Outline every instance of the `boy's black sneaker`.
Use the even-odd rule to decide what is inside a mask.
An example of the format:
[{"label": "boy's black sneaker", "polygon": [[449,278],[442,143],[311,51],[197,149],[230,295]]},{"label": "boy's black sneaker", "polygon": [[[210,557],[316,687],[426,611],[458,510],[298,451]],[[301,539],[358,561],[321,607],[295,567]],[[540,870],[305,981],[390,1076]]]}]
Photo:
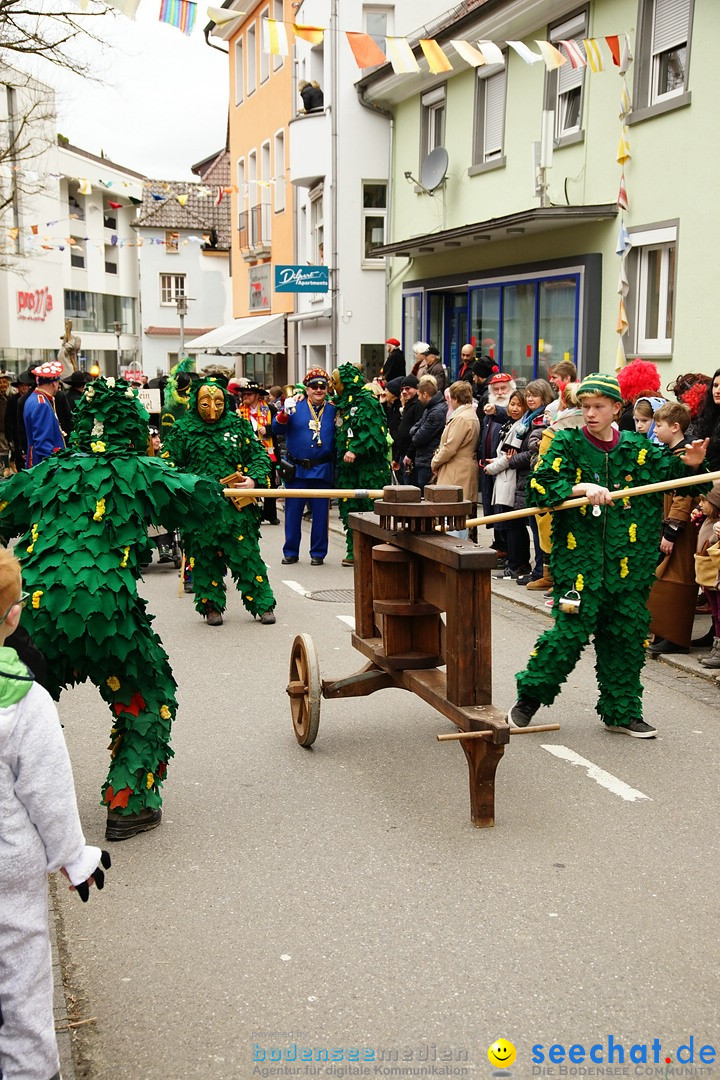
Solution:
[{"label": "boy's black sneaker", "polygon": [[641,719],[635,719],[626,725],[605,725],[606,730],[613,733],[622,733],[637,738],[654,738],[657,734],[657,729],[648,724]]},{"label": "boy's black sneaker", "polygon": [[540,708],[541,702],[532,699],[520,697],[509,713],[507,719],[508,724],[517,728],[523,728],[528,726],[536,712]]}]

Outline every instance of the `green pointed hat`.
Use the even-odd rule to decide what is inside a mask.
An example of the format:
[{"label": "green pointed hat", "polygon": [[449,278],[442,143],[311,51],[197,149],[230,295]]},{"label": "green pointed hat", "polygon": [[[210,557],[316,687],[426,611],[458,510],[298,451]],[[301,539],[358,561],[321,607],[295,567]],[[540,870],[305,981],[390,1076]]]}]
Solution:
[{"label": "green pointed hat", "polygon": [[136,391],[123,379],[99,378],[87,385],[76,407],[72,443],[75,449],[91,453],[126,451],[145,453],[147,449],[149,414],[139,400]]}]

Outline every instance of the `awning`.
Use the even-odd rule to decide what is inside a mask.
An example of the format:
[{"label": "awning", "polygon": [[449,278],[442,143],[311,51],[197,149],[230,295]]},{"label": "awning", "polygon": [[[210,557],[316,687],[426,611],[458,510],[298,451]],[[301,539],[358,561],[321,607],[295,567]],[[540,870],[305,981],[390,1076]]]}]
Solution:
[{"label": "awning", "polygon": [[288,322],[297,323],[308,321],[330,318],[332,314],[332,307],[327,306],[315,311],[306,311],[288,316]]},{"label": "awning", "polygon": [[537,233],[551,232],[560,227],[568,227],[614,219],[619,212],[616,203],[584,206],[557,206],[532,209],[447,230],[414,236],[373,249],[373,256],[394,256],[413,257],[444,252],[450,249],[473,246],[483,242],[515,240]]},{"label": "awning", "polygon": [[284,314],[242,317],[186,342],[184,347],[193,351],[208,352],[223,355],[232,355],[256,352],[285,352]]}]

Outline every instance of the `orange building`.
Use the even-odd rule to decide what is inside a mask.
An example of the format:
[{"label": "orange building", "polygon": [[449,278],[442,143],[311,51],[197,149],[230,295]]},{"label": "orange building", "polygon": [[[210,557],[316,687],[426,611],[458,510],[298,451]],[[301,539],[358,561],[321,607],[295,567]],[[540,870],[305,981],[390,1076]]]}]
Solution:
[{"label": "orange building", "polygon": [[[294,312],[294,294],[273,292],[274,264],[294,263],[293,190],[287,176],[288,124],[293,113],[292,57],[271,55],[263,49],[263,19],[293,22],[291,0],[247,0],[242,6],[245,13],[223,27],[213,27],[213,37],[227,40],[230,72],[229,141],[233,187],[232,206],[231,271],[234,318],[283,315]],[[243,351],[243,373],[265,385],[287,382],[287,319],[283,318],[283,352]],[[226,0],[222,7],[231,9],[234,5]],[[278,327],[273,323],[271,328],[277,339]]]}]

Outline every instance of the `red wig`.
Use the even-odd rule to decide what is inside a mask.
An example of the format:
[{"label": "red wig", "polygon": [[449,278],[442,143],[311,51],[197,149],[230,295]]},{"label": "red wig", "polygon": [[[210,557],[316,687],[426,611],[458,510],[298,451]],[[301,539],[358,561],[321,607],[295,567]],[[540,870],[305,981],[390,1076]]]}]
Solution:
[{"label": "red wig", "polygon": [[686,392],[682,394],[680,400],[690,408],[691,414],[691,418],[695,419],[699,413],[704,403],[708,388],[708,384],[703,382],[695,382]]},{"label": "red wig", "polygon": [[655,364],[651,362],[635,359],[618,371],[617,376],[623,399],[634,403],[638,397],[647,395],[652,396],[658,395],[661,383],[659,372]]}]

